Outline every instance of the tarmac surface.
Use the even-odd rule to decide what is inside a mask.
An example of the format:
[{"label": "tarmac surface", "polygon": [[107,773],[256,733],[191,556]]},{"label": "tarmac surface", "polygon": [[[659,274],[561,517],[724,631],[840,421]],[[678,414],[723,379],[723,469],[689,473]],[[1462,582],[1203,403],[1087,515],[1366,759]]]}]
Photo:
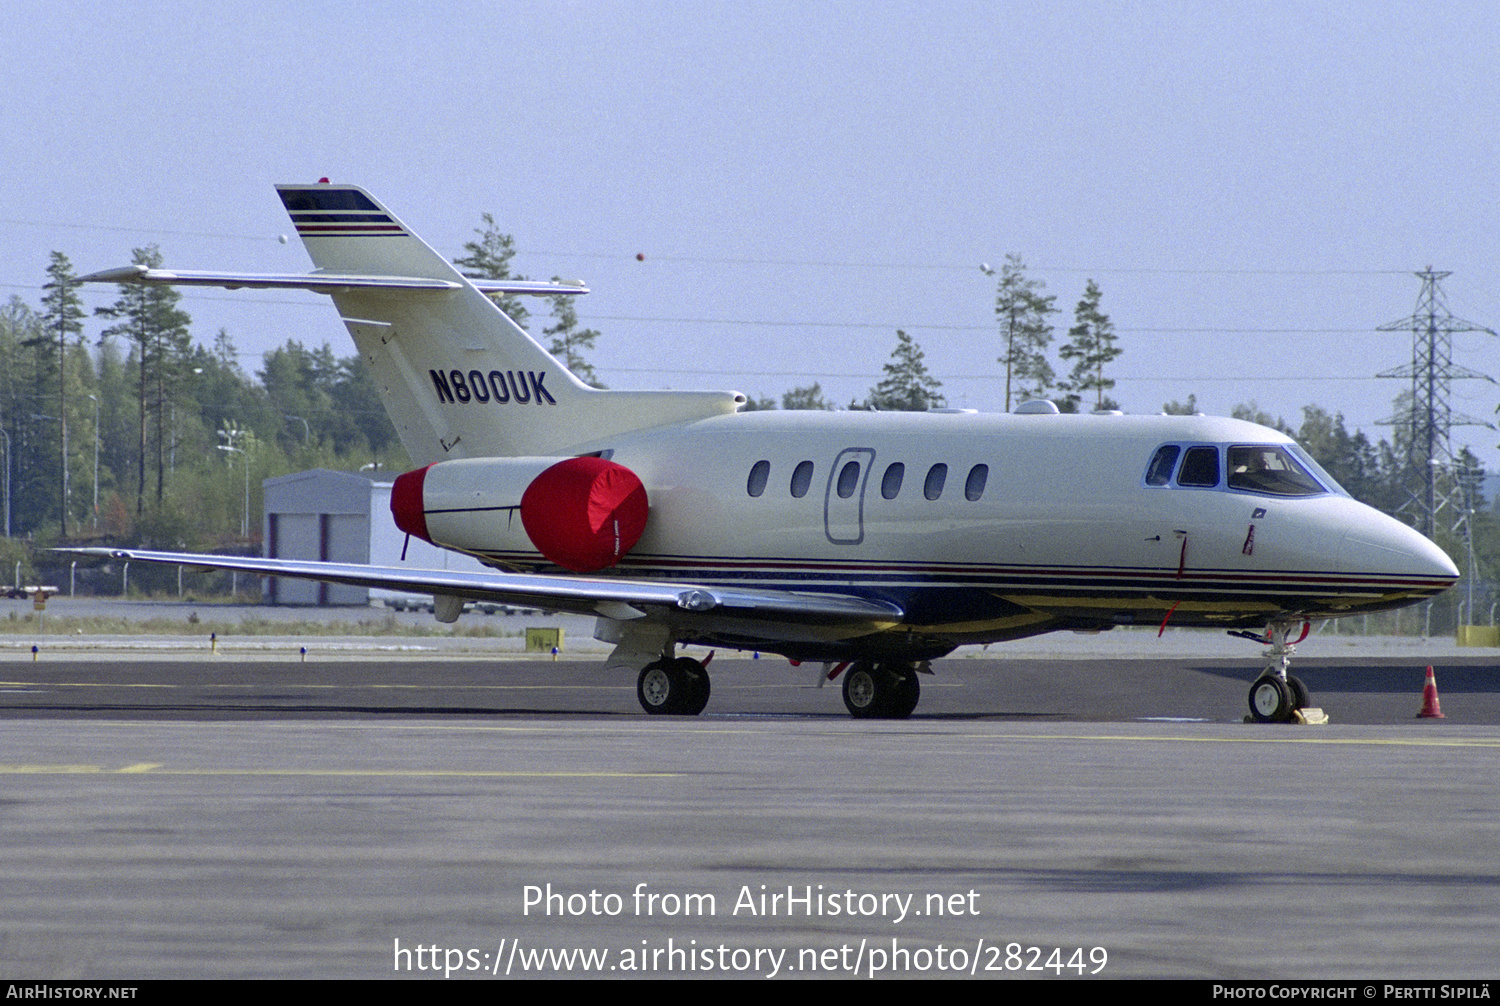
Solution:
[{"label": "tarmac surface", "polygon": [[[1500,968],[1500,683],[1495,654],[1432,641],[1313,637],[1293,663],[1333,722],[1319,727],[1243,724],[1246,688],[1260,668],[1256,645],[1197,632],[1048,637],[938,661],[910,721],[849,721],[836,686],[814,687],[820,667],[716,655],[711,703],[700,718],[648,718],[635,702],[634,682],[600,670],[583,625],[570,625],[557,661],[511,652],[515,641],[243,637],[218,639],[82,638],[7,636],[0,645],[0,969],[15,979],[112,980],[183,977],[780,976],[1440,980],[1492,978]],[[1434,664],[1445,719],[1417,719],[1425,665]]]}]

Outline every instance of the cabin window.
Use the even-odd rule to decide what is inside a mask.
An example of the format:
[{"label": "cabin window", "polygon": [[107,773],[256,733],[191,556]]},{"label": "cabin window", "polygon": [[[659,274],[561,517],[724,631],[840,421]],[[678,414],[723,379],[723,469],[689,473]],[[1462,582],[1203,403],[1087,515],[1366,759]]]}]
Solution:
[{"label": "cabin window", "polygon": [[945,463],[937,463],[930,468],[924,484],[924,495],[927,500],[936,500],[941,496],[945,483],[948,467]]},{"label": "cabin window", "polygon": [[805,460],[797,465],[791,477],[790,491],[793,498],[801,498],[805,496],[810,486],[815,464],[809,460]]},{"label": "cabin window", "polygon": [[1197,487],[1214,487],[1218,485],[1220,476],[1218,447],[1201,446],[1189,448],[1186,452],[1177,480],[1178,486]]},{"label": "cabin window", "polygon": [[881,488],[882,496],[887,500],[896,498],[900,491],[904,477],[904,463],[897,462],[888,466],[883,476]]},{"label": "cabin window", "polygon": [[861,466],[858,461],[850,461],[843,466],[837,479],[836,490],[839,497],[846,499],[853,495],[859,484]]},{"label": "cabin window", "polygon": [[1320,494],[1326,491],[1317,481],[1285,448],[1278,446],[1231,446],[1227,450],[1228,488],[1285,496],[1302,496]]},{"label": "cabin window", "polygon": [[965,498],[970,501],[976,501],[980,499],[986,486],[988,473],[988,466],[984,464],[974,465],[969,472],[965,487]]},{"label": "cabin window", "polygon": [[751,469],[747,483],[747,492],[750,497],[760,497],[765,490],[770,471],[770,462],[766,460],[759,460]]},{"label": "cabin window", "polygon": [[1152,460],[1146,476],[1146,485],[1159,486],[1167,485],[1170,481],[1173,470],[1182,449],[1176,445],[1166,445],[1159,448]]}]

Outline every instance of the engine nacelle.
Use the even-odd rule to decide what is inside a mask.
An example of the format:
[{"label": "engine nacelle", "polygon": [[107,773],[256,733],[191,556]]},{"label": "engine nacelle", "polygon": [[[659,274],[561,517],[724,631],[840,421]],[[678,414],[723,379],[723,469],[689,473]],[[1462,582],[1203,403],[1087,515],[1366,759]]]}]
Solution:
[{"label": "engine nacelle", "polygon": [[[625,466],[597,457],[524,457],[444,461],[398,476],[393,487],[390,504],[396,525],[405,532],[438,545],[483,553],[533,548],[549,561],[575,572],[592,572],[616,565],[641,538],[649,512],[648,496],[639,478]],[[517,533],[515,518],[518,514],[525,537]]]}]

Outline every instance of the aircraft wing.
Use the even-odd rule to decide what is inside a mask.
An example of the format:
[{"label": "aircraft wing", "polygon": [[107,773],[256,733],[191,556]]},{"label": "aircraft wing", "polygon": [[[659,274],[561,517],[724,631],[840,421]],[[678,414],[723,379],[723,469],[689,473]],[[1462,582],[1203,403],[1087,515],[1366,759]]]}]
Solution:
[{"label": "aircraft wing", "polygon": [[593,578],[570,575],[539,575],[498,572],[465,572],[279,559],[100,548],[57,549],[58,552],[119,560],[181,565],[296,578],[535,607],[578,614],[627,619],[674,613],[680,622],[695,616],[727,617],[750,622],[765,621],[827,627],[890,625],[904,618],[902,607],[890,602],[826,593],[752,590],[612,578]]},{"label": "aircraft wing", "polygon": [[[433,278],[330,273],[282,274],[171,270],[132,265],[93,273],[79,278],[76,282],[104,282],[158,285],[223,287],[229,289],[301,289],[319,293],[332,294],[356,289],[413,292],[440,292],[462,288],[461,282]],[[470,283],[486,295],[526,295],[549,296],[561,294],[575,295],[590,292],[582,282],[543,282],[519,280],[470,279]]]}]

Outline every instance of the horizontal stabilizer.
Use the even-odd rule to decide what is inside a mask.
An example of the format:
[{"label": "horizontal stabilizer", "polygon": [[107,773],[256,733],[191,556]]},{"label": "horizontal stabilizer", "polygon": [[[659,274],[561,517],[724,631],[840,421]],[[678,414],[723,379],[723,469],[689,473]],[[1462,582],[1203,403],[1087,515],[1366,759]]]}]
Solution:
[{"label": "horizontal stabilizer", "polygon": [[503,296],[574,296],[588,291],[583,282],[472,278],[415,234],[362,188],[325,182],[277,186],[277,192],[314,266],[307,273],[261,273],[150,268],[142,264],[88,274],[84,282],[225,287],[231,289],[300,289],[328,295],[353,340],[407,453],[417,466],[455,459],[562,456],[612,449],[609,440],[635,431],[731,415],[745,399],[733,392],[595,390],[582,382],[507,314]]}]

